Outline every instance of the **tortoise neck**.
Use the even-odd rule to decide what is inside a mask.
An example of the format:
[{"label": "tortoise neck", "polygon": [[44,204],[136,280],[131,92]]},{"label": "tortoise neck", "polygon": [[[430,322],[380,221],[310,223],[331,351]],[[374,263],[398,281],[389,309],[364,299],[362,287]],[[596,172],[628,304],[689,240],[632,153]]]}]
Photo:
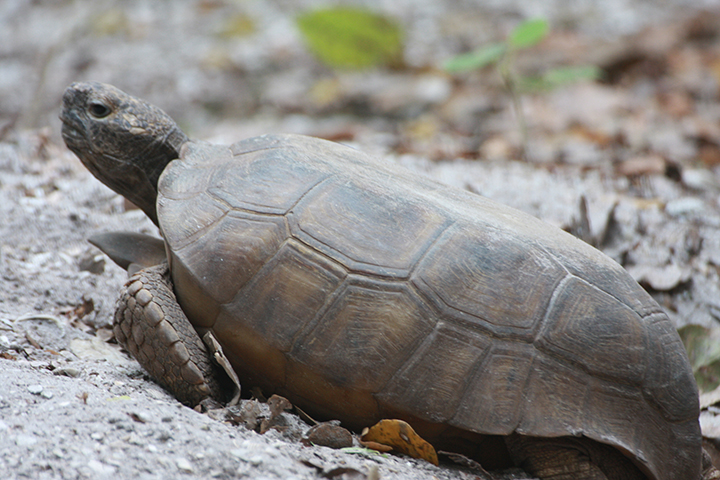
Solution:
[{"label": "tortoise neck", "polygon": [[[146,179],[152,190],[147,190],[143,192],[119,192],[129,199],[145,212],[156,225],[158,225],[156,205],[158,190],[158,182],[160,176],[170,162],[180,157],[180,153],[183,145],[189,141],[188,137],[176,126],[160,141],[153,144],[151,148],[140,154],[134,163],[145,173]],[[138,196],[137,200],[133,200],[130,196]]]}]

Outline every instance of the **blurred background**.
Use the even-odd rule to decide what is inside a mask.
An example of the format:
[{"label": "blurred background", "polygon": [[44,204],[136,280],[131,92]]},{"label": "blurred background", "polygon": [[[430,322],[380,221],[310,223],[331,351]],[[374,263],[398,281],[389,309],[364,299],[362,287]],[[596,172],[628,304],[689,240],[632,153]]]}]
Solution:
[{"label": "blurred background", "polygon": [[[558,64],[591,63],[610,70],[613,83],[623,82],[630,66],[661,69],[643,74],[674,74],[666,69],[683,68],[686,75],[701,75],[671,61],[700,62],[698,58],[662,58],[671,49],[677,50],[688,36],[704,41],[716,34],[718,0],[556,0],[552,1],[474,0],[323,1],[313,0],[128,0],[3,0],[0,4],[0,138],[10,130],[57,125],[57,111],[63,88],[72,81],[85,80],[108,82],[162,106],[192,133],[202,134],[220,122],[274,121],[292,115],[283,128],[297,130],[312,128],[302,124],[302,115],[316,119],[343,114],[368,121],[389,122],[378,130],[391,133],[404,128],[410,136],[422,136],[429,129],[479,133],[487,137],[505,126],[485,128],[484,122],[492,124],[494,110],[504,111],[507,99],[493,90],[499,81],[486,71],[450,75],[441,68],[452,57],[503,39],[519,23],[533,17],[545,17],[551,26],[549,37],[518,61],[526,73]],[[318,10],[345,6],[376,14],[387,23],[378,26],[398,30],[397,54],[359,65],[333,65],[323,61],[311,48],[300,27],[303,18]],[[372,37],[360,16],[343,23],[332,17],[311,27],[331,45],[356,25],[345,40],[352,46],[338,55],[353,56],[352,49],[375,51],[396,40]],[[718,83],[709,69],[707,78],[693,78],[692,93],[707,97]],[[652,36],[630,40],[650,28],[661,29]],[[344,124],[333,121],[325,128],[342,131]],[[449,159],[461,152],[436,153]],[[683,25],[690,20],[699,25]]]}]

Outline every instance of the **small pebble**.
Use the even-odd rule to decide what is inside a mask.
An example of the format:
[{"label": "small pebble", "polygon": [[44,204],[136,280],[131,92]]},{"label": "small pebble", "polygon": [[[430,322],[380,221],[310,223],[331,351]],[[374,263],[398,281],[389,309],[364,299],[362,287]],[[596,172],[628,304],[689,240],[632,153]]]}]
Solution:
[{"label": "small pebble", "polygon": [[115,472],[115,468],[109,465],[105,465],[105,464],[99,461],[95,460],[90,460],[87,465],[92,471],[99,475],[106,475],[111,474]]},{"label": "small pebble", "polygon": [[152,422],[152,417],[150,413],[142,411],[135,411],[128,414],[134,420],[140,423],[148,423]]},{"label": "small pebble", "polygon": [[39,395],[46,399],[52,399],[54,394],[51,391],[43,390]]},{"label": "small pebble", "polygon": [[314,426],[306,433],[306,441],[312,444],[329,447],[330,448],[339,449],[353,446],[353,439],[351,433],[346,429],[338,425],[335,425],[329,422],[325,422]]},{"label": "small pebble", "polygon": [[127,443],[138,446],[142,446],[141,447],[146,445],[146,441],[145,441],[135,433],[133,432],[125,439]]},{"label": "small pebble", "polygon": [[247,453],[247,451],[243,449],[234,449],[229,452],[232,456],[233,456],[239,459],[244,460]]},{"label": "small pebble", "polygon": [[682,171],[682,180],[685,185],[696,190],[713,190],[718,188],[718,183],[713,172],[706,169],[687,169]]},{"label": "small pebble", "polygon": [[16,445],[20,447],[26,447],[31,446],[37,443],[38,441],[36,437],[32,435],[24,434],[19,434],[15,440]]},{"label": "small pebble", "polygon": [[258,466],[263,463],[263,456],[258,454],[254,454],[251,450],[245,449],[234,449],[230,451],[230,454],[239,459],[243,461],[251,464],[255,466]]},{"label": "small pebble", "polygon": [[164,392],[159,390],[154,389],[150,388],[147,393],[154,398],[159,399],[166,399],[168,394]]},{"label": "small pebble", "polygon": [[181,457],[176,459],[176,463],[179,470],[186,473],[191,473],[193,472],[193,468],[191,464],[187,459]]},{"label": "small pebble", "polygon": [[40,395],[43,391],[43,387],[40,385],[30,385],[26,388],[30,393],[36,395]]},{"label": "small pebble", "polygon": [[55,369],[53,372],[54,375],[62,375],[70,377],[76,377],[80,376],[81,371],[79,369],[72,367],[62,367]]},{"label": "small pebble", "polygon": [[686,197],[673,200],[666,204],[665,211],[671,216],[676,217],[691,214],[700,213],[705,210],[705,205],[702,199],[691,197]]}]

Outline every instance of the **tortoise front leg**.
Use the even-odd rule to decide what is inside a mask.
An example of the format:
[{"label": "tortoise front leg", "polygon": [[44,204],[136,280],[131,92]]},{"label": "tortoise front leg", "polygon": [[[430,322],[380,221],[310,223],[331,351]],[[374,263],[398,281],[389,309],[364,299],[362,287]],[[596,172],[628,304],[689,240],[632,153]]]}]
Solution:
[{"label": "tortoise front leg", "polygon": [[209,397],[219,401],[225,400],[227,396],[222,387],[222,373],[211,361],[210,353],[177,302],[170,281],[167,263],[139,270],[129,279],[119,299],[114,321],[114,332],[117,339],[137,360],[155,381],[171,393],[183,404],[193,407]]}]

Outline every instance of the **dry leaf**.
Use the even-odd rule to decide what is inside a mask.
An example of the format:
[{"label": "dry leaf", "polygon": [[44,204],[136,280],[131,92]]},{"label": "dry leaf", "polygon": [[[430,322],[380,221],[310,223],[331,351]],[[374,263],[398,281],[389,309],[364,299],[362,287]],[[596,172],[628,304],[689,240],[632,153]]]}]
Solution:
[{"label": "dry leaf", "polygon": [[484,479],[490,479],[492,478],[488,472],[484,469],[480,463],[472,459],[461,454],[451,452],[441,451],[437,453],[442,455],[446,455],[449,459],[458,464],[470,468],[474,470]]},{"label": "dry leaf", "polygon": [[242,425],[249,430],[257,430],[261,421],[257,418],[261,415],[261,410],[256,399],[242,401],[242,408],[238,410],[237,406],[226,409],[225,418],[226,421],[235,426]]},{"label": "dry leaf", "polygon": [[664,174],[666,166],[665,160],[658,155],[637,156],[624,161],[617,166],[617,172],[621,175],[628,176],[651,175],[660,175]]},{"label": "dry leaf", "polygon": [[703,437],[707,438],[714,439],[720,438],[720,417],[716,415],[712,412],[705,410],[700,413],[699,420]]},{"label": "dry leaf", "polygon": [[376,442],[383,445],[391,446],[397,451],[408,455],[414,458],[422,458],[435,465],[438,465],[438,458],[434,447],[418,435],[409,424],[401,420],[393,419],[386,419],[379,422],[371,428],[364,430],[361,440],[365,446],[367,442]]},{"label": "dry leaf", "polygon": [[646,285],[657,291],[668,291],[688,282],[691,278],[691,271],[687,268],[671,263],[663,266],[639,265],[629,266],[627,270],[635,280],[642,285]]},{"label": "dry leaf", "polygon": [[292,404],[284,397],[277,395],[272,395],[267,403],[270,408],[270,417],[261,421],[260,433],[263,434],[272,427],[273,424],[279,415],[285,411],[292,409]]},{"label": "dry leaf", "polygon": [[275,417],[284,411],[292,409],[292,405],[289,400],[281,396],[277,395],[272,395],[267,402],[270,408],[271,413],[271,417]]}]

